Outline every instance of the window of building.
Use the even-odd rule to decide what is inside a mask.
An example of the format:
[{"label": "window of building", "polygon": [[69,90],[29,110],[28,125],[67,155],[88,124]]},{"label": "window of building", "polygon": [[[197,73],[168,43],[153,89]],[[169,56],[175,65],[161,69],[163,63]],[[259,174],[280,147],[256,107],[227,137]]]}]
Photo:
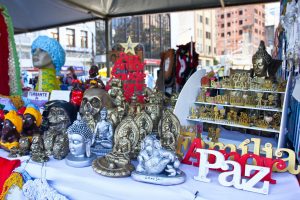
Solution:
[{"label": "window of building", "polygon": [[209,18],[206,17],[205,20],[206,20],[206,24],[209,25]]},{"label": "window of building", "polygon": [[216,47],[214,47],[214,52],[216,55]]},{"label": "window of building", "polygon": [[206,39],[211,39],[211,33],[210,32],[206,32]]},{"label": "window of building", "polygon": [[259,10],[259,15],[260,17],[261,13]]},{"label": "window of building", "polygon": [[230,13],[227,13],[227,16],[228,18],[232,16],[231,15]]},{"label": "window of building", "polygon": [[261,21],[259,21],[259,25],[261,25]]},{"label": "window of building", "polygon": [[221,19],[225,18],[224,17],[224,14],[221,14]]},{"label": "window of building", "polygon": [[203,21],[203,18],[201,14],[199,17],[200,23],[204,22]]},{"label": "window of building", "polygon": [[87,31],[81,31],[81,48],[88,48],[88,35]]},{"label": "window of building", "polygon": [[255,23],[258,23],[258,19],[255,18],[254,22],[255,20]]},{"label": "window of building", "polygon": [[258,11],[257,8],[256,10],[255,8],[254,11],[257,15]]},{"label": "window of building", "polygon": [[264,33],[266,32],[262,32],[262,35],[266,34]]},{"label": "window of building", "polygon": [[263,21],[262,24],[263,28],[265,25],[265,23]]},{"label": "window of building", "polygon": [[59,30],[60,29],[56,28],[50,31],[52,32],[50,33],[52,38],[53,38],[58,41],[59,41]]},{"label": "window of building", "polygon": [[239,25],[242,25],[243,24],[243,20],[239,20]]},{"label": "window of building", "polygon": [[255,33],[258,33],[258,29],[255,29]]},{"label": "window of building", "polygon": [[261,31],[259,31],[259,34],[261,34]]},{"label": "window of building", "polygon": [[239,30],[239,35],[242,35],[243,34],[243,30]]},{"label": "window of building", "polygon": [[227,32],[227,35],[230,36],[231,36],[231,32]]},{"label": "window of building", "polygon": [[221,37],[224,37],[224,33],[221,33]]},{"label": "window of building", "polygon": [[227,27],[230,27],[231,25],[231,23],[229,21],[227,24]]},{"label": "window of building", "polygon": [[243,10],[240,10],[239,13],[239,15],[243,15]]},{"label": "window of building", "polygon": [[75,47],[75,30],[73,29],[66,29],[67,39],[67,46],[70,47]]},{"label": "window of building", "polygon": [[211,50],[211,46],[208,46],[208,53],[211,54],[212,53]]},{"label": "window of building", "polygon": [[221,28],[224,28],[224,24],[221,24]]},{"label": "window of building", "polygon": [[210,66],[210,61],[208,60],[206,60],[206,66]]}]

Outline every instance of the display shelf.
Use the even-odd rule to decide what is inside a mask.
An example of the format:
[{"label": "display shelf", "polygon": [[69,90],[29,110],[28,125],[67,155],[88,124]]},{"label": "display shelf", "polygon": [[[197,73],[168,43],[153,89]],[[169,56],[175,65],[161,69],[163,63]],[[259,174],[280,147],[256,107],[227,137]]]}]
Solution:
[{"label": "display shelf", "polygon": [[[249,139],[249,134],[241,133],[237,131],[230,131],[223,128],[221,130],[221,134],[219,139],[219,143],[220,142],[226,145],[227,144],[234,144],[238,149],[238,147],[241,143],[241,141],[243,141],[247,139]],[[257,138],[261,139],[261,155],[262,154],[266,153],[262,151],[262,150],[264,147],[265,143],[271,143],[273,147],[276,147],[278,142],[277,139],[269,137],[266,137],[258,135],[252,135],[253,138]],[[210,142],[207,138],[207,132],[203,132],[202,135],[202,140],[207,143]],[[247,145],[249,146],[249,151],[253,152],[254,150],[254,145],[251,141],[251,143]]]},{"label": "display shelf", "polygon": [[240,128],[256,130],[261,131],[272,132],[277,133],[281,132],[279,130],[271,129],[262,128],[258,127],[253,127],[236,124],[232,124],[218,121],[207,120],[199,119],[193,119],[187,118],[187,120],[191,121],[207,123],[214,124],[222,125],[227,126]]},{"label": "display shelf", "polygon": [[194,103],[199,104],[211,105],[222,106],[228,107],[239,108],[243,108],[247,109],[262,110],[269,111],[278,112],[282,112],[282,109],[276,108],[268,108],[256,107],[246,106],[242,106],[227,104],[214,103],[204,102],[198,102],[198,101]]},{"label": "display shelf", "polygon": [[215,89],[226,90],[237,91],[254,92],[270,93],[272,93],[285,94],[285,92],[272,91],[264,90],[247,89],[242,89],[236,88],[232,89],[234,88],[221,88],[207,87],[209,86],[205,87],[200,86],[200,88],[211,89]]}]

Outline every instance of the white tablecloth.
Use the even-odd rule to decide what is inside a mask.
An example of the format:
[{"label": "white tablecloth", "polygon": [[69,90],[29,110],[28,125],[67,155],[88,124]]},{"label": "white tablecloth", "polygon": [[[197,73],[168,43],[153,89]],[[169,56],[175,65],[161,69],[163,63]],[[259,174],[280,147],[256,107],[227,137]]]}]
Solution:
[{"label": "white tablecloth", "polygon": [[[104,177],[95,173],[91,167],[83,168],[73,168],[66,165],[64,160],[59,161],[52,158],[46,165],[46,178],[50,184],[62,194],[73,200],[109,200],[113,199],[124,200],[137,200],[141,199],[146,200],[195,200],[195,194],[198,190],[198,196],[210,200],[265,200],[300,200],[300,188],[295,176],[288,173],[274,173],[273,177],[278,183],[274,185],[270,184],[270,190],[269,195],[260,194],[239,190],[232,187],[224,187],[218,183],[218,172],[210,172],[208,176],[212,179],[212,183],[205,183],[194,180],[192,176],[196,176],[198,172],[198,168],[187,165],[181,165],[181,169],[186,173],[187,179],[185,183],[173,186],[162,186],[143,183],[134,181],[131,177],[123,178],[112,178]],[[40,178],[42,165],[38,163],[30,162],[25,168],[33,178]],[[0,156],[6,157],[7,153],[0,149]],[[20,158],[25,160],[25,157]]]}]

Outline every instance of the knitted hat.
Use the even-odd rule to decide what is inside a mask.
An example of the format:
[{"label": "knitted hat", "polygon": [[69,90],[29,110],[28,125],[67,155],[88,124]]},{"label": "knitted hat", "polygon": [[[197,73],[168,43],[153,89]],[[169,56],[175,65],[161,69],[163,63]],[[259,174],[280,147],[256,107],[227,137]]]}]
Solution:
[{"label": "knitted hat", "polygon": [[24,113],[24,115],[26,114],[30,114],[35,117],[36,123],[37,126],[39,127],[41,125],[42,121],[42,117],[41,113],[37,110],[31,107],[27,107]]},{"label": "knitted hat", "polygon": [[8,112],[5,116],[5,120],[10,120],[14,126],[15,126],[18,133],[21,133],[23,124],[23,122],[22,118],[18,115],[16,111],[12,110]]},{"label": "knitted hat", "polygon": [[47,52],[51,58],[52,60],[52,62],[56,68],[56,71],[60,71],[61,67],[64,65],[65,61],[65,52],[59,42],[54,39],[47,36],[40,36],[32,42],[32,55],[36,49],[39,48]]}]

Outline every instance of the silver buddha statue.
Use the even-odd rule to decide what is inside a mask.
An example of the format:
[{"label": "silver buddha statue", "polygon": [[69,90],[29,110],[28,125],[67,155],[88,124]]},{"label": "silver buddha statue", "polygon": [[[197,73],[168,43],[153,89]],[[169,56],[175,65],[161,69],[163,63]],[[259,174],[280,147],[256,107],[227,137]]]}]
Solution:
[{"label": "silver buddha statue", "polygon": [[93,160],[96,159],[96,155],[92,153],[91,152],[90,148],[92,143],[93,138],[93,134],[86,123],[81,120],[77,120],[68,128],[67,132],[69,140],[69,146],[70,152],[66,158],[66,164],[70,166],[79,168],[80,167],[86,167],[91,165]]},{"label": "silver buddha statue", "polygon": [[113,124],[107,120],[107,118],[108,112],[106,108],[104,108],[100,111],[100,115],[99,117],[100,119],[95,128],[94,133],[94,142],[90,150],[98,156],[102,156],[112,151],[113,143]]},{"label": "silver buddha statue", "polygon": [[135,171],[133,171],[131,175],[133,179],[137,181],[155,184],[164,185],[173,185],[182,183],[185,181],[186,177],[185,173],[180,170],[179,169],[180,162],[176,154],[171,151],[165,150],[161,145],[160,140],[158,140],[154,134],[150,134],[143,140],[141,146],[141,150],[137,159],[138,160],[138,164]]}]

